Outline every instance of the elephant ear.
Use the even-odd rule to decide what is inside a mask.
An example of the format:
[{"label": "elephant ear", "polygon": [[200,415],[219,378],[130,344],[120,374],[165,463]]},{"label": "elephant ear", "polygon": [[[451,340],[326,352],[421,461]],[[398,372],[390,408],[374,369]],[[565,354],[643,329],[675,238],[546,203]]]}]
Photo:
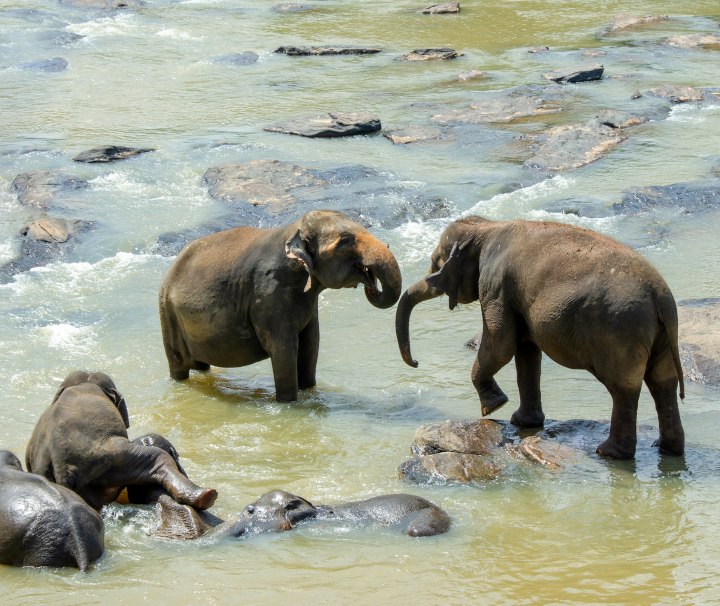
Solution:
[{"label": "elephant ear", "polygon": [[449,307],[452,311],[457,305],[457,298],[459,281],[459,273],[462,269],[462,251],[467,246],[467,242],[461,244],[456,241],[453,245],[449,256],[444,265],[436,272],[427,276],[425,280],[429,286],[449,296]]},{"label": "elephant ear", "polygon": [[312,272],[314,264],[310,251],[308,239],[304,238],[299,228],[294,235],[285,242],[285,253],[288,258],[300,261],[308,274],[308,279],[303,292],[306,292],[312,287]]},{"label": "elephant ear", "polygon": [[124,397],[115,388],[111,388],[107,390],[104,390],[108,396],[113,402],[120,413],[124,424],[125,428],[129,428],[130,426],[128,411]]}]

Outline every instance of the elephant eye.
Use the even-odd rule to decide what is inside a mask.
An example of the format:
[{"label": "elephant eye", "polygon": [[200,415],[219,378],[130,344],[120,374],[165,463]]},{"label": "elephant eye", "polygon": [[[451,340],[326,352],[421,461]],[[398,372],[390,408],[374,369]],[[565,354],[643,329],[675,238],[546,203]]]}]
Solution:
[{"label": "elephant eye", "polygon": [[301,502],[297,500],[293,500],[293,501],[288,502],[286,506],[286,510],[293,510],[299,508],[301,504]]},{"label": "elephant eye", "polygon": [[340,236],[337,242],[337,247],[344,247],[353,246],[355,243],[355,236],[351,234],[344,234]]},{"label": "elephant eye", "polygon": [[253,514],[255,511],[255,506],[253,505],[249,505],[245,507],[245,512],[249,514]]}]

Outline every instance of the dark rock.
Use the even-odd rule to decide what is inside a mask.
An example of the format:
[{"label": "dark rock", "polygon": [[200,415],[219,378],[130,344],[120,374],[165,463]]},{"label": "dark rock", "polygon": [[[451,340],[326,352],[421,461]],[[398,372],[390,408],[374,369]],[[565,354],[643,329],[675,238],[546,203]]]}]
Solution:
[{"label": "dark rock", "polygon": [[500,123],[511,122],[530,117],[561,112],[563,109],[538,96],[511,93],[478,100],[465,109],[451,110],[433,116],[431,120],[441,123]]},{"label": "dark rock", "polygon": [[93,163],[108,162],[125,159],[155,150],[152,148],[132,148],[112,145],[98,147],[82,152],[72,159],[77,162]]},{"label": "dark rock", "polygon": [[455,452],[479,455],[490,455],[504,442],[503,427],[500,423],[492,420],[483,419],[476,421],[448,421],[423,425],[416,432],[411,449],[413,453],[418,456],[433,454],[440,452]]},{"label": "dark rock", "polygon": [[687,214],[692,214],[720,210],[720,179],[672,184],[664,186],[646,186],[625,191],[620,202],[613,205],[613,210],[618,213],[627,214],[636,214],[648,211],[659,207],[680,209]]},{"label": "dark rock", "polygon": [[37,170],[18,175],[13,181],[12,186],[18,195],[18,201],[22,204],[39,208],[46,208],[57,194],[87,187],[89,182],[77,177],[55,171],[45,170]]},{"label": "dark rock", "polygon": [[495,480],[501,473],[501,469],[489,456],[452,452],[441,452],[424,456],[414,457],[400,465],[399,472],[401,479],[416,484],[424,484],[471,483]]},{"label": "dark rock", "polygon": [[284,54],[291,56],[313,56],[336,55],[360,55],[381,53],[382,49],[375,47],[336,46],[325,45],[327,46],[295,47],[297,46],[281,46],[274,51],[275,53]]},{"label": "dark rock", "polygon": [[380,118],[364,113],[340,113],[336,112],[318,116],[302,117],[287,120],[265,128],[264,130],[271,132],[276,132],[314,138],[323,138],[349,136],[372,133],[381,130]]},{"label": "dark rock", "polygon": [[460,12],[460,2],[447,2],[432,5],[427,7],[420,12],[423,14],[456,14]]},{"label": "dark rock", "polygon": [[244,66],[253,64],[257,62],[259,58],[257,53],[250,51],[245,51],[238,53],[233,53],[219,56],[214,58],[214,62],[224,64],[238,66]]},{"label": "dark rock", "polygon": [[664,85],[650,89],[647,93],[656,96],[670,100],[673,103],[683,103],[693,101],[702,101],[705,97],[704,92],[689,86],[684,86]]},{"label": "dark rock", "polygon": [[413,125],[405,127],[393,129],[387,129],[383,131],[383,136],[390,140],[395,144],[406,144],[431,140],[437,140],[442,138],[442,133],[440,129],[429,126],[423,126]]},{"label": "dark rock", "polygon": [[720,38],[717,34],[699,33],[694,34],[687,34],[672,36],[665,42],[670,46],[691,49],[701,48],[711,50],[720,50]]},{"label": "dark rock", "polygon": [[601,65],[594,65],[585,67],[570,71],[565,70],[552,72],[543,74],[543,78],[560,83],[577,83],[603,79],[604,67]]},{"label": "dark rock", "polygon": [[259,160],[243,164],[228,164],[208,169],[204,176],[204,181],[209,187],[209,194],[214,198],[229,202],[243,202],[255,205],[285,206],[295,202],[296,198],[290,193],[295,189],[313,186],[322,186],[328,183],[312,170],[298,166],[288,162]]},{"label": "dark rock", "polygon": [[275,13],[284,14],[306,12],[310,11],[315,10],[316,6],[299,3],[291,2],[286,3],[281,3],[273,6],[272,9]]},{"label": "dark rock", "polygon": [[448,48],[426,48],[422,49],[417,49],[399,58],[399,60],[412,62],[417,61],[442,60],[448,60],[463,56],[463,54],[454,49]]},{"label": "dark rock", "polygon": [[620,14],[615,17],[612,23],[601,32],[602,35],[614,34],[643,26],[655,24],[669,19],[668,15],[654,15],[638,16],[627,14]]},{"label": "dark rock", "polygon": [[68,61],[60,57],[56,57],[54,58],[30,62],[22,64],[19,67],[24,70],[31,71],[37,71],[50,73],[64,71],[68,66]]}]

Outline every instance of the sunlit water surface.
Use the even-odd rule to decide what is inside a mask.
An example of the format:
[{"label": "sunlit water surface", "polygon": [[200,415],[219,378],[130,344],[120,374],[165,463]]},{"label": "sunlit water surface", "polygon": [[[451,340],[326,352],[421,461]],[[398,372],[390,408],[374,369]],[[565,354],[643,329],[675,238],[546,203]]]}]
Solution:
[{"label": "sunlit water surface", "polygon": [[[690,382],[682,414],[688,443],[685,459],[662,459],[651,446],[657,424],[651,399],[643,392],[638,420],[644,425],[635,462],[613,463],[590,456],[558,473],[526,467],[484,486],[420,487],[403,484],[396,475],[418,426],[429,421],[477,418],[480,407],[468,376],[474,353],[462,346],[481,326],[480,308],[472,304],[449,313],[445,299],[418,306],[412,320],[413,351],[421,367],[409,369],[398,356],[393,327],[394,311],[372,309],[360,291],[328,291],[322,296],[319,383],[296,404],[275,403],[270,363],[195,375],[183,384],[170,381],[162,348],[156,302],[159,283],[173,259],[156,246],[162,234],[182,232],[222,216],[225,209],[208,195],[201,176],[211,165],[274,158],[324,170],[358,164],[378,170],[392,187],[388,193],[352,191],[359,210],[398,257],[406,286],[424,274],[436,238],[448,222],[464,213],[568,221],[604,232],[636,247],[661,270],[678,300],[718,296],[720,213],[659,209],[630,217],[608,211],[627,188],[709,179],[720,158],[720,105],[677,106],[666,119],[650,123],[604,159],[574,171],[548,177],[523,170],[513,156],[516,137],[542,127],[543,121],[483,128],[476,138],[396,147],[380,136],[317,141],[263,132],[262,127],[289,116],[315,110],[371,111],[389,127],[426,121],[438,104],[468,105],[479,92],[543,82],[540,73],[581,61],[583,49],[605,49],[606,80],[572,87],[572,106],[552,123],[582,121],[602,107],[626,107],[631,93],[664,83],[710,87],[720,84],[720,50],[671,50],[660,42],[670,34],[717,31],[720,11],[716,0],[595,2],[563,0],[484,2],[464,0],[460,16],[419,16],[423,2],[315,0],[313,11],[280,15],[264,0],[149,0],[142,9],[94,13],[51,0],[0,0],[0,262],[19,251],[18,230],[38,212],[19,205],[10,185],[16,174],[35,169],[60,169],[90,180],[90,189],[63,198],[54,214],[95,222],[66,260],[28,271],[0,286],[0,367],[2,371],[0,446],[22,456],[35,422],[69,369],[102,369],[112,375],[129,403],[132,437],[154,430],[174,441],[192,478],[220,490],[215,512],[228,518],[268,489],[283,488],[319,502],[336,502],[405,490],[443,505],[454,520],[450,534],[416,541],[388,530],[302,528],[285,534],[219,545],[168,542],[148,536],[156,521],[152,510],[114,505],[106,509],[106,553],[91,572],[0,568],[3,604],[161,603],[330,604],[713,604],[719,599],[720,471],[716,390]],[[546,415],[556,419],[608,419],[610,398],[591,376],[544,361],[543,390]],[[283,44],[378,44],[384,52],[368,57],[293,58],[271,53]],[[70,158],[84,149],[107,143],[154,147],[158,151],[112,165],[77,165]],[[620,12],[672,15],[670,22],[601,40],[596,33]],[[411,64],[393,60],[416,47],[452,46],[465,54],[455,62]],[[58,55],[69,61],[68,70],[40,74],[17,66]],[[497,378],[512,400],[493,416],[507,420],[518,398],[511,364]],[[280,216],[248,210],[246,223],[272,226],[304,212],[301,206]],[[243,50],[259,54],[257,63],[243,67],[218,63],[214,58]],[[414,203],[442,201],[441,217],[414,214]],[[461,83],[456,76],[472,68],[489,72],[490,78]],[[596,210],[579,217],[559,210],[579,203]],[[553,55],[532,55],[528,47],[550,45]]]}]

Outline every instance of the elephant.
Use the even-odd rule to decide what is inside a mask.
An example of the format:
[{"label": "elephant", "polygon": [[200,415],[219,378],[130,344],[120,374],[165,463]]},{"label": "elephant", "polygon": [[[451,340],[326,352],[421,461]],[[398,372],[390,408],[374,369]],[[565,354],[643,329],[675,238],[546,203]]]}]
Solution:
[{"label": "elephant", "polygon": [[310,211],[289,225],[270,229],[237,227],[197,239],[184,248],[168,271],[160,287],[159,306],[162,335],[171,377],[178,381],[188,379],[190,370],[208,370],[210,366],[241,367],[270,357],[277,401],[297,401],[298,390],[315,387],[320,335],[318,316],[318,296],[325,289],[354,288],[362,282],[367,300],[375,307],[385,309],[395,304],[401,293],[401,275],[397,261],[387,246],[350,218],[336,211]]},{"label": "elephant", "polygon": [[484,417],[509,400],[493,376],[514,357],[520,403],[510,421],[520,427],[541,427],[544,422],[540,390],[541,352],[564,367],[587,370],[604,385],[612,397],[613,404],[609,437],[596,448],[599,455],[617,459],[634,458],[636,446],[638,401],[643,380],[654,399],[659,421],[659,438],[656,443],[662,454],[683,455],[684,437],[676,393],[679,385],[680,399],[684,398],[683,373],[678,352],[678,324],[676,303],[667,284],[653,266],[633,249],[599,233],[562,223],[523,220],[495,221],[472,215],[449,224],[432,254],[430,273],[408,288],[401,298],[396,311],[396,335],[402,357],[409,366],[418,367],[410,352],[409,323],[412,310],[417,303],[447,294],[450,309],[479,300],[483,316],[482,335],[471,375]]},{"label": "elephant", "polygon": [[48,566],[59,567],[74,566],[86,573],[91,563],[100,558],[104,550],[104,523],[99,514],[82,500],[76,493],[39,475],[23,471],[21,463],[13,453],[3,450],[0,454],[0,564],[19,566]]},{"label": "elephant", "polygon": [[125,430],[130,426],[125,400],[106,373],[77,371],[68,375],[61,385],[50,406],[41,416],[31,436],[26,452],[26,468],[76,492],[92,507],[97,510],[116,499],[126,486],[143,485],[160,485],[177,501],[203,510],[211,507],[217,496],[215,489],[198,487],[181,472],[170,454],[163,449],[129,441]]},{"label": "elephant", "polygon": [[408,494],[384,495],[334,506],[321,505],[315,506],[303,498],[282,490],[272,490],[244,508],[237,520],[218,524],[210,523],[191,508],[176,503],[166,497],[160,498],[161,522],[158,534],[171,538],[197,538],[204,535],[208,540],[245,537],[259,533],[288,531],[294,528],[301,522],[308,520],[340,521],[376,524],[400,528],[405,534],[414,537],[431,536],[447,532],[451,524],[450,518],[444,510],[424,498]]}]

